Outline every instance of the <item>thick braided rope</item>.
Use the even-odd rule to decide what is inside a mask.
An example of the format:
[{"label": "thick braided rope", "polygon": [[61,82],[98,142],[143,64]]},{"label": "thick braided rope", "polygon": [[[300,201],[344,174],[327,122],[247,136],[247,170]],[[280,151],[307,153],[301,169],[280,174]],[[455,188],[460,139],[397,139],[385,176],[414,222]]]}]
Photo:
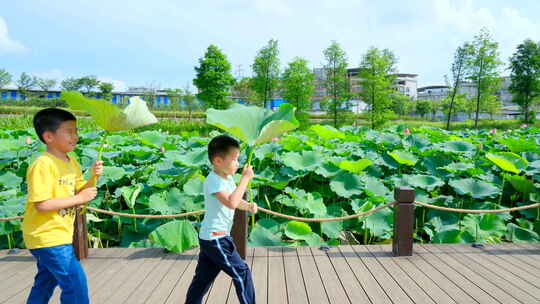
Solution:
[{"label": "thick braided rope", "polygon": [[115,212],[92,207],[87,207],[87,209],[96,212],[104,214],[118,216],[134,218],[152,218],[156,219],[165,218],[172,218],[183,217],[201,214],[205,212],[207,210],[201,210],[183,213],[178,214],[164,215],[148,215],[134,214]]},{"label": "thick braided rope", "polygon": [[0,222],[5,221],[19,220],[25,218],[22,216],[16,216],[16,217],[0,218]]},{"label": "thick braided rope", "polygon": [[376,212],[382,209],[393,206],[396,202],[391,202],[380,206],[365,212],[363,212],[351,215],[339,217],[323,218],[308,218],[292,216],[280,213],[260,207],[257,209],[268,214],[280,217],[291,220],[306,222],[322,222],[341,221],[345,220],[352,219],[368,215]]},{"label": "thick braided rope", "polygon": [[461,213],[501,213],[510,212],[540,207],[540,203],[531,204],[529,205],[511,208],[499,209],[485,209],[487,210],[479,209],[463,209],[444,207],[425,203],[416,201],[414,203],[421,206],[434,209],[445,211]]}]

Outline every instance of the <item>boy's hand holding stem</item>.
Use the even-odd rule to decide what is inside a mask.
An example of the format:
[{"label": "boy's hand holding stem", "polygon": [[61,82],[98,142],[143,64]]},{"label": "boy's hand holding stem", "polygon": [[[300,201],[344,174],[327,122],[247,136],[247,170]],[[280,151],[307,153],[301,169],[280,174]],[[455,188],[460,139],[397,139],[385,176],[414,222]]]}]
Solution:
[{"label": "boy's hand holding stem", "polygon": [[[242,186],[244,191],[243,190],[244,193],[250,181],[254,176],[253,166],[249,165],[245,165],[242,172],[242,175],[239,186]],[[239,209],[251,212],[253,214],[257,213],[258,207],[256,203],[252,202],[241,201],[239,205]]]},{"label": "boy's hand holding stem", "polygon": [[[91,168],[92,175],[86,184],[80,192],[76,194],[76,198],[80,203],[77,205],[82,205],[87,203],[96,197],[97,191],[96,185],[99,178],[103,173],[103,160],[96,160]],[[83,213],[86,212],[86,205],[83,208]]]}]

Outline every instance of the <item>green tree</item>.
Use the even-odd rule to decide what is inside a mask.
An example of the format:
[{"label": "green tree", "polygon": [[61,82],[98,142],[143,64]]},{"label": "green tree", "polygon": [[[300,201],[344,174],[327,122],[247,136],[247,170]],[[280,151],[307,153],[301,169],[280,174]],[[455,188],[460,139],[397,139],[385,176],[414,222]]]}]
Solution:
[{"label": "green tree", "polygon": [[0,69],[0,91],[12,82],[12,76],[8,71],[4,69]]},{"label": "green tree", "polygon": [[490,115],[490,119],[493,120],[495,115],[499,114],[502,107],[502,103],[497,96],[491,95],[486,98],[484,105],[484,108],[486,112]]},{"label": "green tree", "polygon": [[109,101],[112,99],[112,92],[114,88],[114,86],[112,83],[106,82],[101,82],[99,85],[99,89],[101,93],[102,99]]},{"label": "green tree", "polygon": [[308,66],[307,60],[297,57],[290,62],[284,72],[282,78],[282,97],[297,108],[297,116],[304,125],[309,122],[309,116],[307,112],[311,107],[311,98],[315,90],[314,75]]},{"label": "green tree", "polygon": [[36,78],[36,83],[39,88],[46,93],[48,93],[49,90],[56,85],[57,81],[54,79]]},{"label": "green tree", "polygon": [[535,117],[535,113],[531,109],[536,100],[538,100],[540,96],[540,42],[536,43],[528,38],[527,40],[517,46],[517,49],[510,59],[511,79],[511,84],[509,88],[513,95],[513,102],[519,105],[523,114],[523,118],[524,122],[529,123],[533,121]]},{"label": "green tree", "polygon": [[392,94],[391,98],[392,98],[391,110],[396,114],[399,116],[404,116],[412,112],[414,107],[413,101],[410,97],[397,91]]},{"label": "green tree", "polygon": [[451,68],[452,78],[451,90],[450,97],[445,113],[447,118],[446,129],[449,130],[450,126],[451,117],[456,113],[455,108],[456,97],[458,94],[459,87],[460,87],[466,72],[466,66],[467,62],[468,54],[467,50],[471,48],[468,43],[463,45],[464,46],[459,46],[456,50]]},{"label": "green tree", "polygon": [[389,49],[380,50],[372,46],[363,57],[360,66],[360,76],[362,89],[360,93],[362,100],[368,104],[369,108],[371,127],[374,128],[381,126],[387,120],[392,102],[392,96],[394,92],[393,86],[395,78],[396,66],[397,60],[394,54]]},{"label": "green tree", "polygon": [[37,82],[36,77],[30,75],[24,72],[23,72],[15,83],[17,87],[17,88],[22,95],[26,97],[30,97],[29,94],[29,90],[30,90],[36,86]]},{"label": "green tree", "polygon": [[[440,103],[440,109],[448,119],[448,116],[452,117],[456,115],[456,113],[463,112],[467,112],[466,107],[468,102],[471,102],[467,98],[465,93],[460,94],[456,94],[452,101],[452,94],[442,99]],[[447,129],[449,130],[450,126],[447,119]],[[451,115],[450,113],[451,110]]]},{"label": "green tree", "polygon": [[484,105],[494,94],[499,87],[500,83],[500,78],[498,70],[501,64],[498,51],[498,43],[492,40],[492,38],[488,30],[483,28],[473,41],[468,48],[468,58],[467,62],[468,74],[468,78],[475,84],[477,92],[476,96],[475,115],[475,128],[478,127],[479,114]]},{"label": "green tree", "polygon": [[280,73],[280,66],[278,44],[278,40],[271,39],[266,46],[260,49],[252,65],[252,69],[254,73],[252,81],[252,87],[259,97],[258,102],[260,106],[266,106],[266,103],[271,100],[278,85],[278,81]]},{"label": "green tree", "polygon": [[431,112],[431,108],[433,103],[431,100],[427,100],[421,99],[422,100],[417,100],[416,105],[416,113],[422,117],[423,118],[429,113]]},{"label": "green tree", "polygon": [[85,76],[78,79],[79,85],[80,85],[80,89],[83,89],[83,93],[87,96],[91,96],[91,91],[99,86],[100,82],[95,76]]},{"label": "green tree", "polygon": [[248,104],[256,104],[257,100],[257,95],[253,89],[252,90],[253,84],[252,86],[253,79],[249,77],[244,77],[238,81],[235,82],[232,89],[232,95],[241,99],[247,103]]},{"label": "green tree", "polygon": [[72,77],[64,79],[61,83],[61,89],[64,91],[79,91],[81,88],[81,84],[78,78],[70,78]]},{"label": "green tree", "polygon": [[195,66],[196,77],[193,81],[194,85],[198,88],[198,92],[197,97],[204,103],[206,108],[227,109],[231,101],[227,98],[230,93],[230,88],[234,83],[234,79],[231,73],[231,66],[227,59],[226,55],[222,53],[218,47],[214,45],[210,45],[203,57],[199,59],[199,66]]},{"label": "green tree", "polygon": [[324,68],[325,78],[324,76],[323,84],[327,92],[328,98],[324,103],[326,109],[330,111],[333,117],[334,128],[338,126],[338,113],[348,110],[349,105],[348,101],[350,97],[350,86],[347,71],[348,64],[346,54],[336,41],[332,41],[331,45],[326,49],[323,52],[326,61]]}]

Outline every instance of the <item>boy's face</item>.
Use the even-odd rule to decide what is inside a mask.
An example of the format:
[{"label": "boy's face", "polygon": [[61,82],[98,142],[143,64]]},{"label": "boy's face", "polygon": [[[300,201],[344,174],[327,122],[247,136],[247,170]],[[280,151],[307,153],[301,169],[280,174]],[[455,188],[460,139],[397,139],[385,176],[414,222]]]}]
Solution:
[{"label": "boy's face", "polygon": [[70,152],[74,150],[78,141],[78,137],[76,121],[66,121],[62,122],[58,129],[54,132],[46,131],[43,135],[47,145],[52,147],[57,150],[61,152],[66,153]]},{"label": "boy's face", "polygon": [[228,152],[224,157],[219,155],[215,157],[213,163],[215,168],[221,172],[227,175],[233,175],[238,169],[238,158],[240,153],[239,149],[235,148],[231,148]]}]

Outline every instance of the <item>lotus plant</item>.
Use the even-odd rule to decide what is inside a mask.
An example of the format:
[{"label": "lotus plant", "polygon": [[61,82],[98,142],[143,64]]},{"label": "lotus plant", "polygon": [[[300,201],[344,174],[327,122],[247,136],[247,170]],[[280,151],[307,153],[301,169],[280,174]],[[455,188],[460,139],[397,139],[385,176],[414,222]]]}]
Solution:
[{"label": "lotus plant", "polygon": [[[246,149],[247,160],[246,164],[251,165],[254,148],[259,145],[273,141],[286,132],[296,129],[300,124],[295,117],[295,109],[291,104],[285,103],[280,106],[278,110],[274,111],[253,106],[245,106],[237,103],[226,110],[221,110],[209,109],[207,112],[207,123],[217,127],[229,133],[239,139],[245,145]],[[252,201],[252,194],[249,189],[250,197]],[[252,226],[254,223],[254,217],[252,217]]]}]

